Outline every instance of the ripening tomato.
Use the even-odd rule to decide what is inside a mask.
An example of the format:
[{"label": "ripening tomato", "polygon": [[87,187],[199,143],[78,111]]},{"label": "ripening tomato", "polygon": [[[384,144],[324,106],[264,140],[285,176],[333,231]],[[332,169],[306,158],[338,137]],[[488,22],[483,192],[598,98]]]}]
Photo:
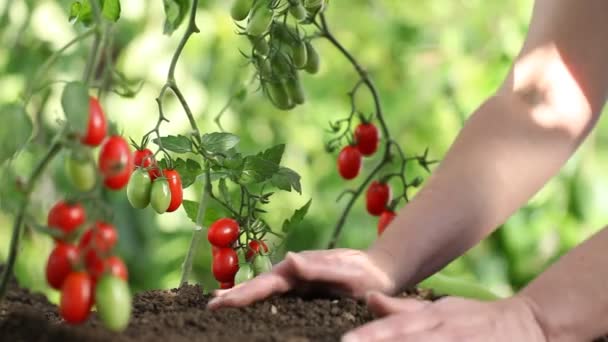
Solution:
[{"label": "ripening tomato", "polygon": [[269,249],[265,242],[260,240],[253,240],[249,242],[249,248],[247,249],[246,256],[246,261],[250,261],[254,256],[260,253],[260,249],[262,249],[263,253],[268,253]]},{"label": "ripening tomato", "polygon": [[354,135],[357,147],[363,156],[370,156],[374,154],[377,150],[379,142],[379,133],[377,128],[374,124],[368,123],[362,123],[356,127]]},{"label": "ripening tomato", "polygon": [[381,235],[388,226],[396,217],[396,213],[390,210],[385,210],[380,216],[378,223],[378,235]]},{"label": "ripening tomato", "polygon": [[168,182],[166,178],[158,178],[152,183],[150,197],[152,207],[158,214],[162,214],[166,212],[169,207],[171,203],[171,190]]},{"label": "ripening tomato", "polygon": [[77,203],[69,203],[65,201],[59,201],[50,209],[47,219],[47,224],[50,228],[59,230],[64,234],[70,234],[86,221],[86,216],[85,210],[81,204]]},{"label": "ripening tomato", "polygon": [[73,271],[73,267],[77,260],[78,256],[78,249],[75,245],[59,242],[57,244],[49,256],[46,268],[46,278],[49,285],[53,288],[59,290],[62,286],[67,276]]},{"label": "ripening tomato", "polygon": [[61,293],[59,311],[62,318],[67,322],[71,324],[76,324],[81,323],[86,320],[89,315],[92,305],[93,296],[92,279],[87,273],[81,272],[72,272],[66,278],[61,289]]},{"label": "ripening tomato", "polygon": [[89,114],[88,125],[86,133],[81,139],[81,142],[86,145],[94,147],[100,145],[103,141],[106,136],[107,132],[107,120],[105,115],[96,97],[89,97]]},{"label": "ripening tomato", "polygon": [[382,214],[388,204],[390,200],[391,194],[391,190],[388,184],[379,182],[380,181],[373,181],[369,187],[366,194],[366,204],[367,210],[370,214],[374,216],[378,216]]},{"label": "ripening tomato", "polygon": [[272,268],[272,264],[269,257],[265,255],[259,254],[254,258],[252,266],[254,272],[256,276],[270,271]]},{"label": "ripening tomato", "polygon": [[[99,156],[99,168],[101,173],[105,179],[115,178],[116,177],[121,178],[120,176],[124,177],[125,172],[129,176],[133,169],[134,159],[127,142],[123,137],[115,135],[108,138],[101,148]],[[124,184],[125,186],[128,181],[128,176]]]},{"label": "ripening tomato", "polygon": [[362,156],[359,150],[355,147],[350,145],[343,148],[338,157],[338,169],[340,174],[344,179],[349,180],[356,178],[360,171],[362,163]]},{"label": "ripening tomato", "polygon": [[95,296],[98,316],[103,323],[105,327],[114,332],[121,332],[127,327],[131,316],[132,308],[132,296],[127,283],[122,279],[118,277],[108,275],[101,278],[95,288]]},{"label": "ripening tomato", "polygon": [[143,168],[148,170],[148,173],[152,181],[161,176],[160,170],[157,166],[153,153],[150,149],[146,148],[142,150],[136,150],[134,153],[134,164],[135,168]]},{"label": "ripening tomato", "polygon": [[171,201],[169,206],[166,212],[173,212],[178,209],[181,205],[183,200],[183,194],[182,183],[181,178],[179,174],[176,170],[167,170],[169,169],[163,171],[166,178],[169,183],[169,186],[171,194]]},{"label": "ripening tomato", "polygon": [[241,284],[250,280],[254,278],[255,275],[251,265],[247,263],[242,265],[241,265],[238,271],[235,276],[234,284],[236,285]]},{"label": "ripening tomato", "polygon": [[233,219],[229,218],[223,218],[216,221],[209,227],[208,232],[208,239],[210,243],[214,246],[219,247],[230,247],[238,239],[239,233],[239,225],[237,221]]},{"label": "ripening tomato", "polygon": [[213,274],[216,280],[220,282],[233,282],[235,276],[239,269],[238,258],[237,253],[231,248],[221,248],[216,254],[214,258],[213,257],[212,270]]},{"label": "ripening tomato", "polygon": [[65,166],[66,174],[71,182],[78,191],[85,192],[89,192],[95,187],[97,179],[96,178],[96,166],[91,158],[84,158],[74,153],[70,153],[65,160]]},{"label": "ripening tomato", "polygon": [[229,289],[233,287],[234,287],[234,282],[220,282],[220,289]]},{"label": "ripening tomato", "polygon": [[118,277],[124,280],[124,281],[128,281],[128,271],[127,267],[121,258],[116,256],[112,256],[105,260],[105,271],[111,275]]}]

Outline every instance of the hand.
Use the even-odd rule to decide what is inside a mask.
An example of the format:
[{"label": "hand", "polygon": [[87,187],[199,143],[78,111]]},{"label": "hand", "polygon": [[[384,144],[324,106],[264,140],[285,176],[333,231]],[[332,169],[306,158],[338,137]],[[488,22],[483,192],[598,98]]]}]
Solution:
[{"label": "hand", "polygon": [[482,302],[458,298],[446,298],[433,302],[420,301],[412,299],[401,299],[391,298],[379,293],[372,293],[367,296],[367,304],[371,311],[382,318],[358,328],[344,335],[343,342],[352,342],[361,341],[378,342],[398,341],[407,342],[463,341],[472,342],[479,341],[508,342],[515,341],[538,342],[546,342],[547,340],[540,325],[527,301],[517,296],[507,299],[494,302]]},{"label": "hand", "polygon": [[377,291],[385,293],[392,293],[396,291],[395,283],[383,268],[391,259],[385,255],[381,255],[377,252],[372,253],[347,249],[324,250],[298,253],[288,253],[285,259],[274,267],[270,272],[261,275],[246,283],[238,285],[232,289],[217,291],[216,298],[209,302],[208,307],[212,309],[229,306],[245,306],[268,297],[274,294],[282,294],[292,290],[339,296],[348,296],[362,299],[368,291]]}]

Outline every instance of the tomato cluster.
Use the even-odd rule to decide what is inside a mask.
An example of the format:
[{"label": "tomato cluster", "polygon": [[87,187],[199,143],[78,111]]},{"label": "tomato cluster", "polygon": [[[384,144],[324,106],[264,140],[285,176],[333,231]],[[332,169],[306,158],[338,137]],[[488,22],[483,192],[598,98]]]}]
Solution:
[{"label": "tomato cluster", "polygon": [[127,189],[127,194],[129,201],[134,208],[141,209],[146,208],[149,204],[158,213],[173,212],[179,208],[183,201],[183,191],[181,177],[177,171],[172,169],[165,169],[161,171],[154,158],[152,151],[144,147],[135,151],[135,165]]},{"label": "tomato cluster", "polygon": [[208,233],[208,239],[212,247],[212,271],[215,278],[219,283],[221,289],[227,289],[232,288],[235,284],[239,284],[251,279],[257,275],[269,271],[272,265],[267,255],[269,251],[268,247],[264,241],[258,240],[251,240],[247,245],[245,254],[240,256],[235,249],[240,233],[240,228],[239,224],[236,220],[229,218],[221,218],[213,223],[209,228]]}]

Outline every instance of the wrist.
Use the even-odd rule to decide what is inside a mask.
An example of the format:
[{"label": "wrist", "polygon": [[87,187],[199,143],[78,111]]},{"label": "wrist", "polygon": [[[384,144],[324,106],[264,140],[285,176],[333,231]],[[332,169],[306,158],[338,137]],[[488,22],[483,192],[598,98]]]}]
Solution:
[{"label": "wrist", "polygon": [[512,298],[523,305],[527,311],[531,314],[531,317],[538,326],[545,338],[546,342],[571,342],[585,340],[585,338],[578,336],[571,330],[564,327],[560,327],[552,323],[550,317],[550,313],[543,309],[537,302],[532,295],[525,293],[519,293]]},{"label": "wrist", "polygon": [[405,282],[402,280],[410,278],[405,274],[408,267],[397,262],[397,257],[391,250],[378,245],[374,245],[368,249],[366,253],[371,260],[381,271],[385,273],[390,280],[390,284],[385,288],[383,292],[390,295],[396,294],[404,288]]}]

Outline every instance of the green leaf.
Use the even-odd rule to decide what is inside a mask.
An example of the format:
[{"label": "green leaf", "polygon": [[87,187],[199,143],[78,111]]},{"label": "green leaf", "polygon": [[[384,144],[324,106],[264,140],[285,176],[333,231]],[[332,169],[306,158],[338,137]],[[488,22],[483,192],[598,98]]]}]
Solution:
[{"label": "green leaf", "polygon": [[231,199],[230,195],[226,182],[225,178],[221,178],[219,182],[219,185],[218,185],[220,193],[225,203],[229,206],[231,206]]},{"label": "green leaf", "polygon": [[302,193],[301,185],[300,180],[301,179],[300,175],[293,170],[286,167],[280,167],[278,172],[272,176],[271,183],[279,189],[289,192],[293,189],[300,194]]},{"label": "green leaf", "polygon": [[201,137],[202,143],[202,147],[208,151],[214,153],[224,153],[238,145],[240,138],[233,134],[229,133],[217,132],[213,132],[215,133],[206,134]]},{"label": "green leaf", "polygon": [[197,217],[198,213],[199,203],[194,201],[188,200],[183,200],[182,205],[187,215],[193,223],[197,224]]},{"label": "green leaf", "polygon": [[198,176],[202,173],[202,168],[200,164],[196,161],[191,159],[184,160],[179,158],[174,161],[174,169],[177,170],[180,175],[182,182],[182,188],[187,188],[193,184],[196,180]]},{"label": "green leaf", "polygon": [[164,25],[164,34],[170,35],[178,28],[185,18],[188,12],[190,4],[190,0],[163,0],[164,8],[166,19]]},{"label": "green leaf", "polygon": [[32,122],[30,118],[23,107],[15,104],[13,105],[7,105],[0,110],[0,115],[3,119],[2,125],[0,125],[0,164],[11,158],[26,145],[32,135],[33,127]]},{"label": "green leaf", "polygon": [[264,159],[272,162],[278,165],[280,164],[285,150],[285,144],[279,144],[258,154],[258,156]]},{"label": "green leaf", "polygon": [[87,26],[91,24],[93,20],[93,13],[90,1],[88,0],[82,1],[74,1],[70,7],[69,17],[69,21],[73,23],[80,22]]},{"label": "green leaf", "polygon": [[121,7],[120,0],[102,0],[102,13],[105,18],[111,21],[116,22],[120,17],[121,11]]},{"label": "green leaf", "polygon": [[[172,136],[161,137],[160,140],[164,149],[177,153],[187,153],[192,152],[192,143],[190,139],[182,135]],[[156,144],[160,146],[159,142],[157,137],[152,141]]]},{"label": "green leaf", "polygon": [[88,88],[81,82],[71,82],[66,85],[62,94],[61,102],[67,121],[71,126],[74,129],[78,132],[85,132],[88,126],[89,100]]},{"label": "green leaf", "polygon": [[291,229],[302,221],[306,215],[307,214],[312,202],[311,198],[304,206],[299,209],[296,210],[290,219],[285,220],[283,224],[282,231],[284,233],[288,233]]},{"label": "green leaf", "polygon": [[257,156],[247,156],[244,163],[243,170],[240,177],[240,181],[246,184],[249,183],[259,183],[269,179],[276,173],[279,171],[279,167],[277,164]]},{"label": "green leaf", "polygon": [[[205,211],[205,215],[203,219],[203,225],[208,228],[212,223],[228,214],[225,210],[220,204],[212,200],[208,202],[207,207]],[[198,215],[199,203],[194,201],[188,200],[184,200],[182,205],[189,219],[195,224],[197,224],[196,220]]]}]

